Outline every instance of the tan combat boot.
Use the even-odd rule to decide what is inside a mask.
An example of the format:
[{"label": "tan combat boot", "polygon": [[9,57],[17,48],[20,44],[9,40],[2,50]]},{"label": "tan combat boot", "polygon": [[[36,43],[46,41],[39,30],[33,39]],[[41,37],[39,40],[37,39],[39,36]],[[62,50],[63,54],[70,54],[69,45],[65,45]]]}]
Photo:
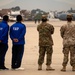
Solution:
[{"label": "tan combat boot", "polygon": [[72,69],[72,71],[75,71],[75,66],[73,66]]},{"label": "tan combat boot", "polygon": [[38,65],[38,70],[42,70],[42,65]]},{"label": "tan combat boot", "polygon": [[64,72],[66,71],[66,66],[62,66],[64,67],[60,70]]},{"label": "tan combat boot", "polygon": [[49,71],[54,71],[56,69],[54,69],[49,65],[48,64],[46,70]]}]

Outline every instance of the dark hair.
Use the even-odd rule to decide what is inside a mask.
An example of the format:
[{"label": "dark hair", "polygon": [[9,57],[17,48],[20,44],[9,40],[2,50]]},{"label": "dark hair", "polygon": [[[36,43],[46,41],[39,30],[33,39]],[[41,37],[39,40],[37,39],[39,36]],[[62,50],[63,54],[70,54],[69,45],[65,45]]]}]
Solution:
[{"label": "dark hair", "polygon": [[47,18],[42,18],[42,22],[46,22],[47,20]]},{"label": "dark hair", "polygon": [[67,14],[67,21],[70,22],[72,21],[73,15],[71,14]]},{"label": "dark hair", "polygon": [[72,18],[67,18],[67,21],[70,22],[72,21]]},{"label": "dark hair", "polygon": [[21,15],[17,15],[16,20],[19,22],[23,21],[22,20],[22,16]]},{"label": "dark hair", "polygon": [[9,20],[9,16],[5,15],[4,14],[3,19],[4,21],[8,21]]}]

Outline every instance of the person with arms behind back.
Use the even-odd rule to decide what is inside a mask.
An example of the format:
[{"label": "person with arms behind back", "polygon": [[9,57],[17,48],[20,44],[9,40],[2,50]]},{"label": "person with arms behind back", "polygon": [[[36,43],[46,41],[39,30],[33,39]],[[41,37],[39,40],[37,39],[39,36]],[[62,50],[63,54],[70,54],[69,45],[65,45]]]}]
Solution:
[{"label": "person with arms behind back", "polygon": [[3,18],[3,20],[0,24],[0,69],[3,70],[7,70],[9,69],[5,67],[5,56],[8,49],[8,37],[9,25],[8,26],[9,17],[6,15],[4,15]]},{"label": "person with arms behind back", "polygon": [[42,23],[41,24],[37,26],[37,29],[39,33],[39,53],[38,66],[38,70],[42,70],[42,65],[44,61],[45,53],[47,53],[46,63],[47,67],[46,69],[47,71],[52,70],[56,70],[51,67],[52,59],[53,47],[52,49],[53,44],[52,35],[54,32],[54,28],[51,24],[47,23],[47,16],[46,15],[42,15]]},{"label": "person with arms behind back", "polygon": [[72,23],[72,14],[67,14],[67,24],[63,25],[60,30],[61,37],[63,38],[63,51],[64,57],[62,65],[64,67],[60,70],[64,72],[65,70],[66,72],[66,68],[69,58],[69,52],[70,54],[70,63],[72,67],[72,71],[75,71],[75,24]]},{"label": "person with arms behind back", "polygon": [[12,45],[13,43],[12,48],[12,66],[11,64],[12,69],[17,70],[23,70],[25,69],[20,67],[21,65],[23,55],[24,51],[25,37],[24,39],[26,31],[26,26],[22,23],[22,19],[23,20],[21,15],[17,15],[16,19],[17,21],[17,22],[13,24],[10,28],[10,37],[12,41]]}]

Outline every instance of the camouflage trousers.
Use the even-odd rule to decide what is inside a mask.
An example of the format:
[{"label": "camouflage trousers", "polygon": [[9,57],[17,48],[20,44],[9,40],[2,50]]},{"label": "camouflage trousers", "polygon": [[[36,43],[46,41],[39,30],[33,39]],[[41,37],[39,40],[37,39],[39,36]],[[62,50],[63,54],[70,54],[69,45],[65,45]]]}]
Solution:
[{"label": "camouflage trousers", "polygon": [[39,46],[39,55],[38,64],[41,65],[43,64],[44,60],[45,54],[47,54],[46,61],[46,65],[50,65],[52,61],[50,60],[52,60],[52,56],[53,50],[52,46]]},{"label": "camouflage trousers", "polygon": [[72,46],[66,47],[64,45],[63,50],[64,57],[62,65],[64,66],[68,66],[67,65],[69,58],[69,52],[70,54],[70,64],[71,66],[75,66],[75,46]]}]

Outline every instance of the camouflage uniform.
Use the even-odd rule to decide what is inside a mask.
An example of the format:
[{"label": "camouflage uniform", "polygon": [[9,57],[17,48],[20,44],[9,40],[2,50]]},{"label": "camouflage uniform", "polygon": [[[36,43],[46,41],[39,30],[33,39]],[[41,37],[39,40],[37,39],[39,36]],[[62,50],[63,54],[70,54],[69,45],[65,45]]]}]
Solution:
[{"label": "camouflage uniform", "polygon": [[54,32],[54,27],[51,25],[45,22],[46,23],[40,23],[42,24],[38,25],[37,29],[39,33],[39,55],[38,64],[41,65],[43,64],[44,60],[45,53],[47,53],[47,61],[46,65],[50,65],[51,63],[52,56],[53,48],[52,47],[53,43],[52,36],[51,36]]},{"label": "camouflage uniform", "polygon": [[61,34],[61,36],[63,39],[63,53],[64,55],[63,64],[61,65],[66,66],[68,62],[69,51],[70,53],[70,62],[71,66],[75,66],[75,26],[71,21],[69,24],[69,21],[66,25],[62,26],[60,30]]}]

